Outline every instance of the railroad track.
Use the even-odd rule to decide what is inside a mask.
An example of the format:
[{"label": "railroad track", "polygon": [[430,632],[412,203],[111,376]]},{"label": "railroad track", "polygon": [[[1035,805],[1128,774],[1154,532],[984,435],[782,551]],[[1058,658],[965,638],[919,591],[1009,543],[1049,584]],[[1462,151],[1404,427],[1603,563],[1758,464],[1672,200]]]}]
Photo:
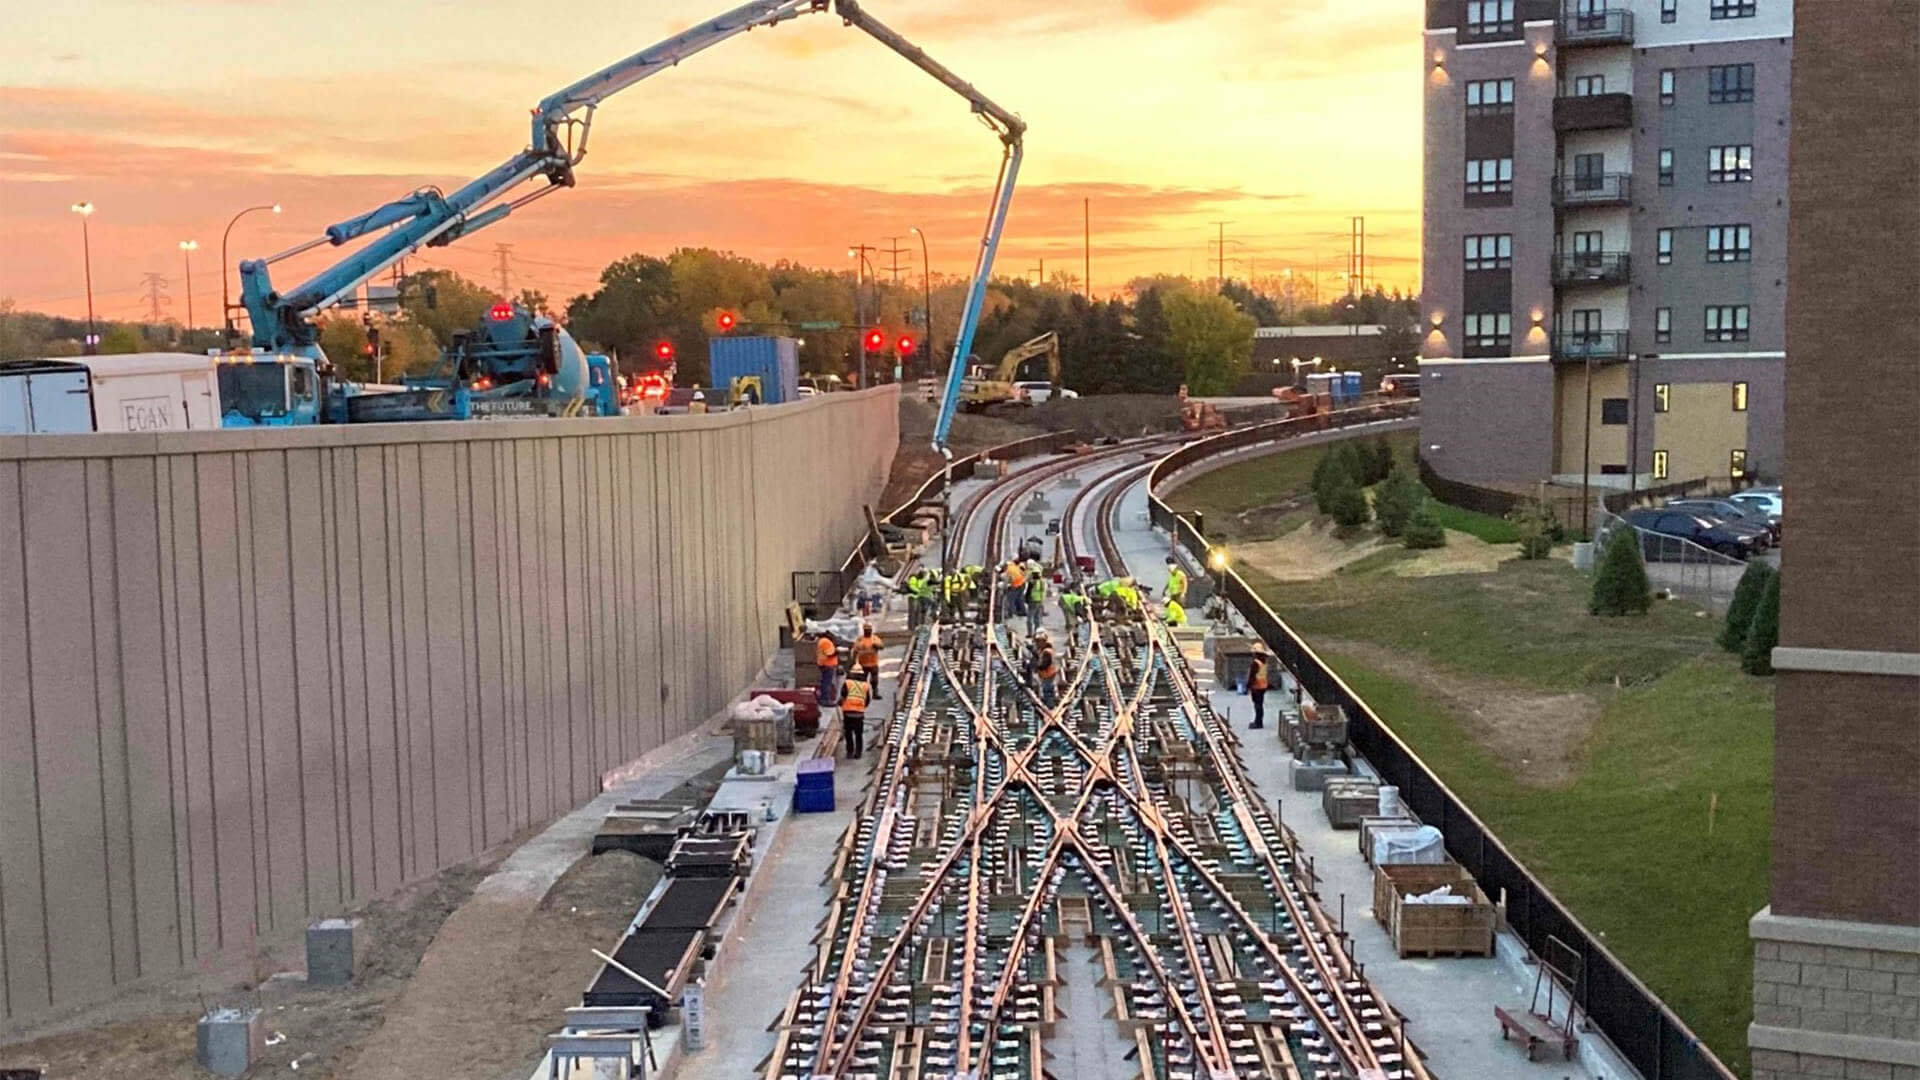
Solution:
[{"label": "railroad track", "polygon": [[[1233,735],[1207,706],[1173,636],[1153,623],[1097,622],[1054,707],[1043,705],[998,624],[995,598],[973,620],[926,625],[913,639],[872,782],[830,874],[838,888],[814,961],[777,1025],[778,1044],[766,1067],[769,1080],[808,1078],[1042,1080],[1051,1041],[1087,1036],[1062,1029],[1067,1007],[1111,1013],[1112,1042],[1074,1048],[1148,1080],[1367,1077],[1425,1080],[1426,1072],[1405,1047],[1404,1030],[1347,959],[1340,937],[1294,876],[1293,849],[1244,776]],[[1138,445],[1030,468],[971,500],[956,524],[963,542],[976,515],[994,498],[986,551],[1004,550],[1013,509],[1024,494],[1069,470],[1137,453]],[[1071,550],[1077,510],[1096,487],[1104,523],[1142,462],[1118,462],[1075,495],[1061,520]],[[1125,568],[1109,526],[1095,528],[1110,572]]]}]

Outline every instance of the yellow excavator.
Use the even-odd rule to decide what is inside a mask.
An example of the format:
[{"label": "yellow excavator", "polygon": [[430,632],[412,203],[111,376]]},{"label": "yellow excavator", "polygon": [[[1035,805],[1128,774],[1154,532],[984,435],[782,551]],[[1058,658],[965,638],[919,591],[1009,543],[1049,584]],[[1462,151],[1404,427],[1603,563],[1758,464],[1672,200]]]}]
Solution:
[{"label": "yellow excavator", "polygon": [[990,377],[983,364],[972,366],[962,384],[960,400],[962,407],[976,413],[993,406],[1020,402],[1021,396],[1015,385],[1021,364],[1044,355],[1047,361],[1049,384],[1057,387],[1060,381],[1061,359],[1058,335],[1048,331],[1008,351]]}]

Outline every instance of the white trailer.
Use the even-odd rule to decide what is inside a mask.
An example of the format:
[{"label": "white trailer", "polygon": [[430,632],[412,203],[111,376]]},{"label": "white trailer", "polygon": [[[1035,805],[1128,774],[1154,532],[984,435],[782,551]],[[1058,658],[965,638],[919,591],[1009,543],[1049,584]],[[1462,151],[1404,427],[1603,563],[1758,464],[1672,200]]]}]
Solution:
[{"label": "white trailer", "polygon": [[0,364],[0,434],[63,433],[81,433],[94,431],[89,368],[83,363],[58,360],[28,360]]},{"label": "white trailer", "polygon": [[108,432],[150,433],[183,430],[214,430],[223,425],[216,360],[204,354],[146,353],[22,361],[0,365],[0,434],[35,433]]}]

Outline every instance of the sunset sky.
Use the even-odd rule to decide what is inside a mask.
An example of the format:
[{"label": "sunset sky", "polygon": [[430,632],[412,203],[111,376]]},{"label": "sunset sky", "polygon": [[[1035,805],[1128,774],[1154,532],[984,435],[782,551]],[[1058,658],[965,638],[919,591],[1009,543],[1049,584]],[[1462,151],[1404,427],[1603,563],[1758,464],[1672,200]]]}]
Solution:
[{"label": "sunset sky", "polygon": [[[548,92],[721,11],[727,0],[565,0],[534,4],[493,0],[66,0],[10,6],[0,88],[0,294],[26,309],[84,313],[80,226],[69,204],[90,199],[95,306],[106,319],[144,314],[143,273],[167,275],[176,318],[186,314],[180,240],[195,239],[194,316],[204,326],[216,322],[220,233],[235,209],[279,201],[284,215],[252,215],[233,232],[231,260],[277,251],[420,185],[456,186],[503,161],[526,144],[528,109]],[[1411,0],[1065,0],[1036,5],[972,0],[872,0],[865,6],[1030,123],[1027,160],[997,272],[1081,270],[1081,199],[1092,198],[1094,291],[1104,295],[1149,272],[1208,274],[1215,221],[1226,220],[1231,276],[1320,273],[1323,291],[1345,266],[1349,215],[1366,215],[1371,276],[1386,286],[1418,286],[1421,6]],[[495,244],[512,244],[513,287],[538,287],[559,301],[591,287],[606,260],[631,252],[705,245],[757,258],[850,266],[846,247],[901,236],[918,280],[917,224],[928,232],[937,274],[969,271],[999,150],[957,97],[860,33],[818,14],[725,43],[612,99],[600,110],[578,186],[418,262],[494,281]],[[290,287],[331,260],[326,250],[275,266],[275,282]]]}]

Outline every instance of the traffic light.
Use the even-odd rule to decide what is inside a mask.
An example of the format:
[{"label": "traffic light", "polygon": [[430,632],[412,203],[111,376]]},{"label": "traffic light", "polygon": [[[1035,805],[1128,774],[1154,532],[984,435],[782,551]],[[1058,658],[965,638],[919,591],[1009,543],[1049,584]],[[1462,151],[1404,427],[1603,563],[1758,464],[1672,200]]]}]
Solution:
[{"label": "traffic light", "polygon": [[718,330],[722,333],[728,333],[736,329],[739,320],[734,312],[722,310],[716,317],[716,323]]},{"label": "traffic light", "polygon": [[864,344],[867,351],[876,353],[882,351],[886,345],[886,335],[881,329],[874,329],[868,331],[864,339]]},{"label": "traffic light", "polygon": [[903,357],[914,354],[917,343],[915,338],[910,334],[904,334],[895,342],[896,354]]},{"label": "traffic light", "polygon": [[654,347],[654,354],[657,360],[664,362],[672,362],[675,357],[675,347],[670,341],[660,341]]}]

